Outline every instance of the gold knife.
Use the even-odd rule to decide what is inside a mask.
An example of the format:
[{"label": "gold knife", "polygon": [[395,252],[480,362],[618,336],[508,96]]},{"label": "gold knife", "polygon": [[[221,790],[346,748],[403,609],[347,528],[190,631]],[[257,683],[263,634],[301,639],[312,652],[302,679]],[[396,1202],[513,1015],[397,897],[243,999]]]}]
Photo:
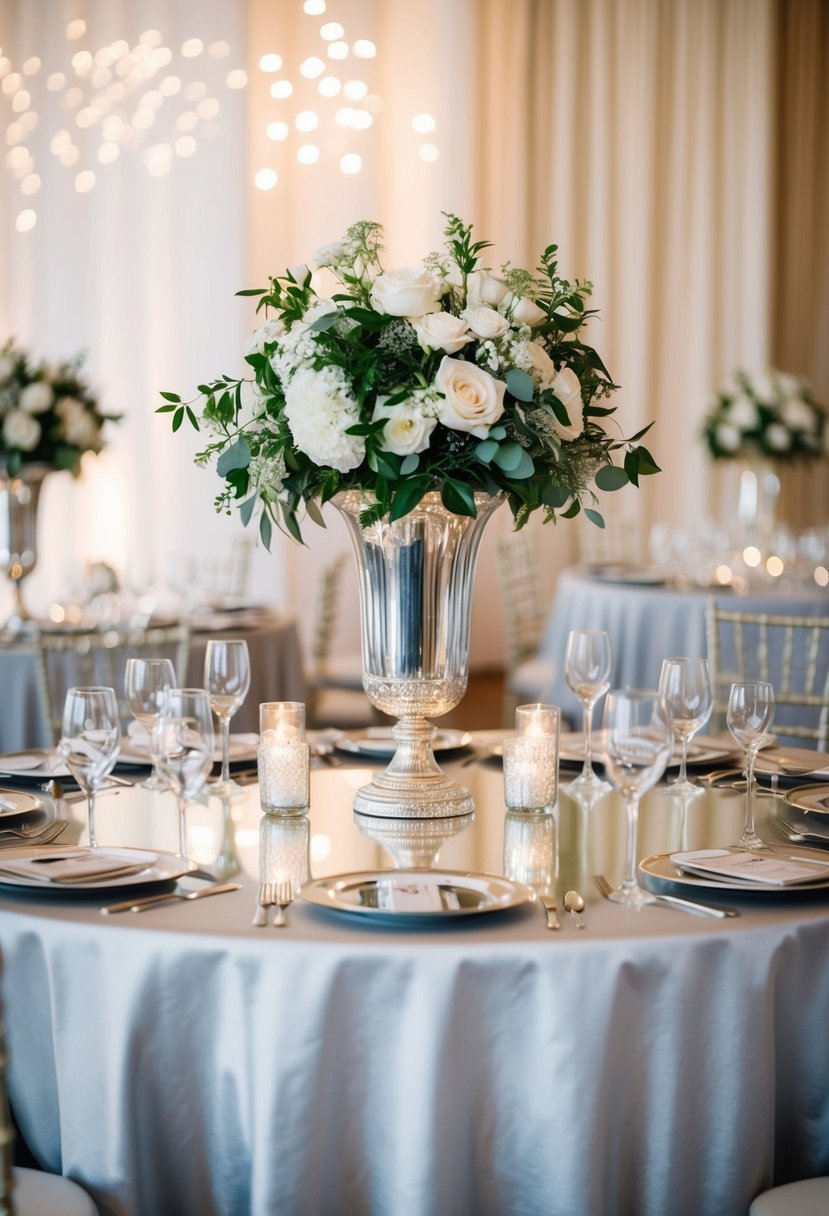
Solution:
[{"label": "gold knife", "polygon": [[146,896],[101,907],[102,915],[131,911],[139,912],[169,901],[182,900],[194,900],[235,890],[240,888],[241,884],[237,883],[221,883],[193,891],[185,892],[174,891],[150,896]]}]

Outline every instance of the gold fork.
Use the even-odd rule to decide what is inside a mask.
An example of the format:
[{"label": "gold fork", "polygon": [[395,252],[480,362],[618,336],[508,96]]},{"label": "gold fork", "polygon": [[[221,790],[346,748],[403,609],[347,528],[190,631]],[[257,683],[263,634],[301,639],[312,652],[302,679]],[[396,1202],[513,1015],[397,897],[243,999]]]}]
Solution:
[{"label": "gold fork", "polygon": [[275,902],[274,884],[269,882],[260,883],[259,887],[257,900],[258,904],[252,924],[257,927],[263,927],[267,925],[268,921],[268,910]]},{"label": "gold fork", "polygon": [[5,828],[0,831],[0,841],[9,837],[23,840],[35,844],[48,844],[55,840],[68,826],[69,820],[65,819],[54,820],[49,826],[26,829],[17,829]]},{"label": "gold fork", "polygon": [[[657,895],[649,892],[647,902],[657,904],[661,903],[695,915],[707,916],[719,919],[735,917],[741,915],[737,910],[720,908],[674,896],[665,894]],[[613,889],[605,875],[597,873],[594,877],[594,884],[597,890],[605,899],[609,899]]]},{"label": "gold fork", "polygon": [[273,927],[285,927],[287,923],[285,914],[286,910],[290,905],[293,898],[291,881],[283,881],[276,884],[276,891],[275,900],[278,910],[273,922]]}]

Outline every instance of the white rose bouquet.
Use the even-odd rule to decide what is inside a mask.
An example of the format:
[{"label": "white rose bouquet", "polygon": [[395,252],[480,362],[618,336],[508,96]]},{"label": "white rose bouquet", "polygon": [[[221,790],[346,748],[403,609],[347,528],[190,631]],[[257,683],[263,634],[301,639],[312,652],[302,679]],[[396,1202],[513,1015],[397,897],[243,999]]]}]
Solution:
[{"label": "white rose bouquet", "polygon": [[800,377],[774,370],[754,374],[738,371],[719,391],[715,402],[704,421],[703,433],[711,456],[716,459],[731,459],[757,456],[784,461],[816,459],[825,455],[829,444],[829,425],[825,411],[813,399],[807,382]]},{"label": "white rose bouquet", "polygon": [[[629,440],[609,436],[601,422],[615,411],[605,400],[616,388],[597,353],[579,339],[592,284],[559,277],[554,244],[545,249],[536,273],[505,265],[496,276],[481,263],[488,242],[473,240],[471,227],[448,214],[445,251],[428,256],[419,268],[383,270],[380,225],[365,221],[353,225],[342,240],[320,249],[311,267],[293,267],[265,288],[238,293],[258,297],[267,319],[248,339],[245,358],[253,374],[247,379],[221,378],[199,386],[199,395],[186,402],[176,393],[162,393],[175,432],[186,418],[212,437],[196,461],[215,464],[226,485],[216,499],[217,510],[227,510],[236,502],[246,525],[258,508],[262,540],[269,546],[273,523],[301,541],[300,511],[322,523],[318,507],[342,489],[359,489],[367,494],[363,523],[406,516],[428,491],[439,491],[446,508],[461,515],[475,515],[475,491],[506,495],[519,527],[539,507],[549,519],[574,517],[594,496],[593,487],[612,491],[659,470],[650,453],[638,443],[649,427]],[[330,299],[318,295],[317,282],[326,276],[336,284]],[[601,514],[587,505],[584,514],[603,527]],[[621,464],[612,462],[616,451],[624,451]]]},{"label": "white rose bouquet", "polygon": [[105,421],[117,421],[119,416],[102,414],[89,388],[79,376],[82,358],[55,366],[42,362],[36,365],[11,339],[0,350],[0,467],[14,477],[24,464],[46,464],[57,470],[68,470],[74,476],[79,476],[82,454],[87,451],[99,452],[103,447],[102,430]]}]

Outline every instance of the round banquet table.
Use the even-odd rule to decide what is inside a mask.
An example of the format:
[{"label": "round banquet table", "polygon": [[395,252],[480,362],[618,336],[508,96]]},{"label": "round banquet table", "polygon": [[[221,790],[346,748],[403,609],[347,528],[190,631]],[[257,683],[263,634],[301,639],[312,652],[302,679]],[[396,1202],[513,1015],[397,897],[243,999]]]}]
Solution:
[{"label": "round banquet table", "polygon": [[[629,911],[599,899],[589,878],[596,872],[620,879],[625,815],[615,794],[587,807],[562,794],[552,817],[505,815],[498,764],[445,765],[466,782],[477,800],[474,823],[423,827],[355,823],[350,800],[371,769],[359,764],[313,770],[310,817],[287,821],[260,815],[256,785],[231,804],[193,805],[188,814],[190,856],[225,877],[239,867],[240,890],[212,898],[105,917],[96,898],[0,893],[11,1098],[21,1131],[41,1165],[80,1181],[106,1216],[309,1216],[339,1213],[396,1216],[744,1216],[753,1197],[771,1185],[829,1171],[829,895],[719,898],[742,914],[721,922],[658,906]],[[511,874],[558,891],[578,887],[586,897],[586,932],[564,915],[560,933],[548,932],[539,903],[414,930],[293,903],[285,930],[252,927],[261,852],[265,864],[298,873],[308,861],[315,877],[440,854],[441,867]],[[708,790],[685,813],[657,789],[642,804],[638,855],[736,840],[744,811],[741,794]],[[172,796],[132,789],[101,797],[96,818],[101,842],[174,849],[177,817]],[[80,838],[83,810],[73,803],[75,837]],[[761,815],[777,813],[777,799],[762,799]]]},{"label": "round banquet table", "polygon": [[612,655],[611,687],[657,687],[663,658],[673,656],[706,657],[707,651],[705,615],[707,603],[713,598],[721,607],[743,612],[816,616],[829,614],[829,590],[792,590],[784,586],[741,596],[712,589],[680,589],[655,582],[636,582],[636,574],[603,577],[600,573],[573,569],[562,572],[538,657],[553,662],[555,677],[542,699],[558,706],[575,726],[582,727],[582,707],[566,684],[564,659],[568,632],[572,629],[599,629],[609,632]]}]

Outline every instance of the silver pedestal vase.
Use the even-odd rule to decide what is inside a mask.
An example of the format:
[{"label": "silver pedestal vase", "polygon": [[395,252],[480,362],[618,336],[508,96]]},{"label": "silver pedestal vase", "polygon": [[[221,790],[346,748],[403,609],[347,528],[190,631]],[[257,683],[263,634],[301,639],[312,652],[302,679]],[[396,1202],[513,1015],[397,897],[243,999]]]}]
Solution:
[{"label": "silver pedestal vase", "polygon": [[399,720],[392,731],[398,748],[388,768],[358,791],[353,807],[360,814],[395,819],[438,818],[469,814],[475,807],[469,791],[449,780],[437,765],[431,748],[436,729],[428,719],[447,713],[459,703],[467,688],[472,593],[478,550],[487,520],[504,499],[481,493],[475,495],[477,517],[455,515],[444,507],[438,492],[429,492],[407,516],[393,522],[385,519],[364,528],[359,517],[369,504],[359,491],[345,491],[332,500],[348,525],[358,564],[361,616],[363,685],[371,705]]},{"label": "silver pedestal vase", "polygon": [[37,561],[37,518],[40,493],[45,479],[52,470],[47,464],[24,464],[16,475],[10,475],[6,469],[0,469],[0,568],[14,584],[14,607],[11,615],[4,623],[5,630],[19,633],[35,627],[22,598],[22,582],[35,568]]}]

